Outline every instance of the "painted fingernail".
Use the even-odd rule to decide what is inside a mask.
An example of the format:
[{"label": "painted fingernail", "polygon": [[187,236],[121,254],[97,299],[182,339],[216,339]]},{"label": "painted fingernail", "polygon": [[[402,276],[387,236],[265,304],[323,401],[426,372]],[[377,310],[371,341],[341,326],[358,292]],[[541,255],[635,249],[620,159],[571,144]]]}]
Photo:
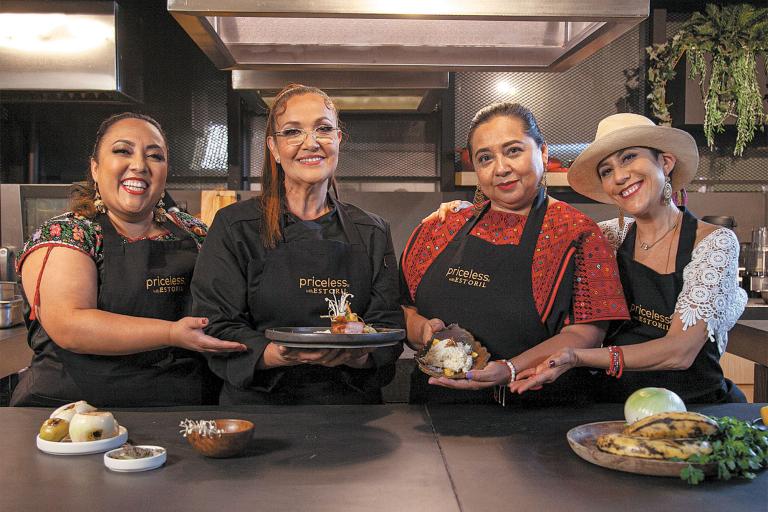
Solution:
[{"label": "painted fingernail", "polygon": [[471,381],[473,376],[471,371],[470,371],[466,373],[466,379]]},{"label": "painted fingernail", "polygon": [[556,366],[556,362],[553,360],[549,360],[549,364],[548,362],[549,368],[554,368]]}]

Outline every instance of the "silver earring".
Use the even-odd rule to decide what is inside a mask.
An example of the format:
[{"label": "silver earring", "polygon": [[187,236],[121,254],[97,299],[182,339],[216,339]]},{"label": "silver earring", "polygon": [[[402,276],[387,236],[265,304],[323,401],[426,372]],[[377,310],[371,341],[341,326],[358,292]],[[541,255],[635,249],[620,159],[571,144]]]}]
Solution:
[{"label": "silver earring", "polygon": [[665,176],[665,183],[663,187],[663,203],[668,206],[671,202],[672,194],[673,193],[671,183],[669,176]]},{"label": "silver earring", "polygon": [[98,183],[94,183],[94,197],[93,204],[94,208],[98,213],[102,214],[106,214],[107,210],[105,205],[100,195],[98,188]]},{"label": "silver earring", "polygon": [[163,200],[165,196],[165,192],[163,192],[155,208],[153,217],[155,222],[162,223],[166,221],[167,217],[167,213],[165,209],[165,204]]},{"label": "silver earring", "polygon": [[540,187],[542,187],[544,192],[545,197],[547,194],[547,175],[546,171],[542,174],[542,178],[540,182]]}]

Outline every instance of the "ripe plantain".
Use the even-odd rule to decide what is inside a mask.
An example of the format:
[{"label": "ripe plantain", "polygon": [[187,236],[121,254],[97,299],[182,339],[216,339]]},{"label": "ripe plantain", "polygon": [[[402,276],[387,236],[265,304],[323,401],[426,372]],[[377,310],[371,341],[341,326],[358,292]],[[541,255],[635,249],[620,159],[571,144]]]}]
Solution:
[{"label": "ripe plantain", "polygon": [[667,412],[653,415],[637,421],[626,427],[622,433],[626,435],[650,439],[674,439],[702,437],[712,435],[718,431],[718,424],[707,416],[693,412]]},{"label": "ripe plantain", "polygon": [[700,439],[650,439],[630,436],[622,434],[614,433],[601,435],[597,439],[597,447],[602,451],[617,455],[651,459],[669,459],[676,458],[685,460],[694,455],[699,454],[705,455],[712,452],[711,445],[707,441]]}]

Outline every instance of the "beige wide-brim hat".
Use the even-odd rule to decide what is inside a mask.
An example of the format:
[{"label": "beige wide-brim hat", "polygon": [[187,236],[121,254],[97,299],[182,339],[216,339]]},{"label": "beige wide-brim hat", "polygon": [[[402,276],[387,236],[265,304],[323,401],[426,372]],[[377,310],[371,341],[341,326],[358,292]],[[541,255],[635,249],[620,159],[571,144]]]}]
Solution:
[{"label": "beige wide-brim hat", "polygon": [[598,164],[608,156],[622,149],[630,147],[647,147],[675,155],[677,160],[671,175],[671,183],[673,191],[680,190],[693,179],[697,171],[699,159],[698,148],[694,139],[689,133],[675,128],[655,125],[651,120],[641,115],[629,113],[619,113],[607,117],[599,123],[594,141],[576,158],[569,169],[567,176],[570,185],[578,193],[602,203],[614,203],[603,190],[597,171]]}]

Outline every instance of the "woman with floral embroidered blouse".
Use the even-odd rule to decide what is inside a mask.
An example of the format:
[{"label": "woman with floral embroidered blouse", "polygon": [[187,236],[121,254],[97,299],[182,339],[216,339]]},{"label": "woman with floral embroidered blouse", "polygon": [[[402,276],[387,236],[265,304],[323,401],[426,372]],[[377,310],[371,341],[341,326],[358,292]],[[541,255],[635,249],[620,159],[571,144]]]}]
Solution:
[{"label": "woman with floral embroidered blouse", "polygon": [[26,243],[18,262],[25,294],[30,300],[27,316],[28,340],[35,353],[30,368],[22,373],[10,405],[52,407],[83,399],[98,407],[188,405],[207,402],[205,394],[217,390],[209,385],[205,362],[196,352],[243,351],[243,344],[217,340],[202,333],[206,318],[185,317],[191,301],[189,286],[199,247],[206,234],[206,226],[186,213],[167,213],[162,202],[168,168],[166,138],[159,124],[149,116],[125,112],[106,119],[98,130],[86,185],[74,191],[71,212],[47,221]]},{"label": "woman with floral embroidered blouse", "polygon": [[[604,203],[615,203],[620,208],[620,217],[599,225],[617,252],[625,292],[630,305],[631,321],[617,324],[601,349],[565,348],[555,352],[536,368],[521,373],[521,379],[510,385],[511,390],[520,393],[554,381],[574,366],[607,369],[597,388],[600,398],[621,403],[635,390],[649,386],[669,388],[689,403],[744,402],[744,394],[724,377],[718,360],[725,351],[728,333],[745,308],[747,296],[737,283],[739,243],[733,231],[699,221],[688,210],[672,203],[673,192],[680,191],[695,176],[699,158],[696,143],[688,133],[674,128],[657,126],[649,119],[635,114],[615,114],[600,122],[594,142],[575,160],[568,173],[570,185],[581,194]],[[635,220],[624,221],[622,211],[629,213]]]},{"label": "woman with floral embroidered blouse", "polygon": [[[595,347],[601,343],[609,320],[628,318],[613,251],[594,222],[571,206],[547,196],[543,178],[548,149],[532,112],[518,104],[498,103],[478,111],[470,126],[467,145],[478,177],[479,188],[488,199],[478,203],[478,208],[448,214],[444,223],[434,219],[419,226],[411,236],[401,259],[402,304],[406,315],[408,339],[413,348],[421,348],[448,324],[457,323],[475,336],[489,351],[493,360],[485,369],[469,372],[466,379],[430,378],[414,372],[411,389],[412,402],[491,402],[491,389],[514,381],[516,373],[536,366],[548,355],[564,346]],[[533,398],[538,402],[570,402],[580,395],[585,375],[574,372],[568,378]]]}]

